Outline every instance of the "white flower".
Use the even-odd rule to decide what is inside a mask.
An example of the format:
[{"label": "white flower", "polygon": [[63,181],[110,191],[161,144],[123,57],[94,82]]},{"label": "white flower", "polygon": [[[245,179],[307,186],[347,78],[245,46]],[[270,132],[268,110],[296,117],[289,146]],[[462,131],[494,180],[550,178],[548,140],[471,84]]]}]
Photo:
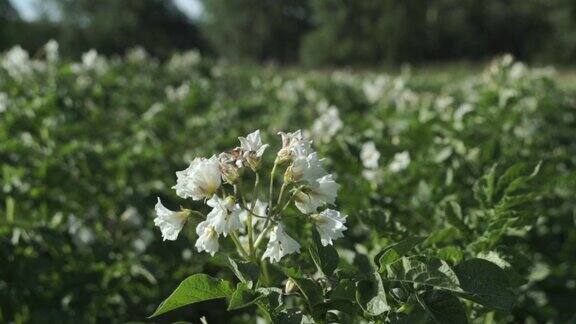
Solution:
[{"label": "white flower", "polygon": [[82,62],[85,68],[90,69],[94,68],[96,66],[98,59],[98,54],[96,50],[92,49],[87,52],[85,52],[82,56]]},{"label": "white flower", "polygon": [[260,163],[261,158],[264,152],[269,145],[267,144],[262,144],[262,142],[260,134],[260,130],[256,130],[245,137],[238,137],[241,144],[241,151],[242,149],[244,159],[246,160],[252,169],[257,169]]},{"label": "white flower", "polygon": [[313,138],[323,143],[327,143],[335,136],[338,131],[342,128],[343,124],[340,118],[338,109],[334,107],[330,107],[327,111],[323,112],[313,123],[311,131]]},{"label": "white flower", "polygon": [[46,54],[46,60],[51,63],[56,63],[59,59],[59,45],[56,40],[51,39],[44,45],[44,49]]},{"label": "white flower", "polygon": [[383,174],[381,170],[377,169],[366,169],[362,171],[362,173],[363,177],[367,180],[374,183],[374,184],[378,184],[382,182]]},{"label": "white flower", "polygon": [[241,149],[245,152],[251,152],[255,153],[257,157],[261,157],[265,150],[270,144],[262,144],[262,142],[260,134],[260,130],[256,130],[245,137],[238,137],[241,144]]},{"label": "white flower", "polygon": [[407,168],[409,165],[411,161],[410,157],[409,152],[405,151],[404,152],[396,153],[394,156],[392,161],[389,166],[390,171],[394,172],[398,172],[403,170]]},{"label": "white flower", "polygon": [[333,180],[332,175],[329,174],[322,177],[316,181],[316,186],[303,188],[296,194],[295,201],[296,207],[303,213],[307,214],[316,212],[317,208],[326,204],[334,204],[340,185]]},{"label": "white flower", "polygon": [[373,80],[369,80],[365,81],[362,85],[362,89],[366,97],[370,103],[374,103],[381,99],[385,93],[386,88],[390,82],[389,77],[382,75]]},{"label": "white flower", "polygon": [[280,223],[275,226],[270,235],[270,239],[267,245],[267,248],[263,255],[262,259],[269,258],[271,262],[278,262],[283,256],[297,252],[300,253],[300,244],[286,234],[284,230],[284,226]]},{"label": "white flower", "polygon": [[282,147],[277,154],[277,162],[280,163],[293,159],[296,156],[306,156],[312,152],[311,145],[310,141],[305,140],[300,129],[296,131],[291,133],[278,132],[278,133],[282,138]]},{"label": "white flower", "polygon": [[9,100],[8,95],[2,92],[0,92],[0,113],[6,111],[6,107],[8,106],[9,102]]},{"label": "white flower", "polygon": [[344,225],[346,221],[346,216],[335,210],[330,209],[326,209],[320,213],[311,216],[312,219],[320,235],[321,242],[323,246],[332,245],[332,240],[335,240],[344,236],[342,232],[348,228]]},{"label": "white flower", "polygon": [[192,50],[182,53],[177,53],[173,55],[167,64],[168,70],[179,73],[185,73],[185,71],[188,71],[193,67],[197,65],[201,62],[201,57],[200,53],[196,50]]},{"label": "white flower", "polygon": [[376,148],[374,142],[370,141],[363,144],[361,149],[360,156],[362,163],[366,168],[373,169],[378,168],[378,161],[380,157],[380,153]]},{"label": "white flower", "polygon": [[2,66],[8,73],[12,78],[20,80],[24,76],[29,75],[32,71],[28,52],[23,49],[19,46],[13,46],[9,51],[5,53],[1,63]]},{"label": "white flower", "polygon": [[177,195],[183,198],[191,197],[194,200],[200,200],[204,198],[211,198],[220,186],[221,184],[221,173],[218,159],[214,154],[210,159],[202,158],[195,158],[187,169],[176,172],[177,178],[177,184],[171,188],[176,190]]},{"label": "white flower", "polygon": [[179,211],[181,212],[172,211],[166,208],[161,202],[159,197],[156,206],[155,204],[156,217],[154,221],[155,226],[159,227],[162,234],[163,240],[176,240],[178,235],[182,229],[186,221],[189,214],[187,211]]},{"label": "white flower", "polygon": [[82,248],[85,248],[92,244],[95,241],[96,237],[92,229],[84,224],[84,222],[73,215],[70,215],[68,219],[68,231],[72,236],[74,244]]},{"label": "white flower", "polygon": [[318,159],[316,151],[307,155],[297,155],[294,159],[291,165],[287,168],[285,178],[286,181],[298,182],[302,181],[314,186],[319,178],[327,174],[323,167],[322,162],[323,160]]},{"label": "white flower", "polygon": [[218,241],[219,235],[214,228],[210,220],[206,220],[198,224],[196,231],[198,238],[195,244],[198,252],[205,251],[213,256],[218,251],[219,247],[219,243]]},{"label": "white flower", "polygon": [[179,86],[178,87],[168,86],[165,88],[165,93],[168,101],[172,102],[176,102],[185,100],[188,96],[190,92],[190,87],[189,82],[185,81]]},{"label": "white flower", "polygon": [[224,199],[222,199],[215,194],[211,199],[207,201],[207,205],[214,208],[207,216],[207,220],[211,222],[215,230],[218,234],[222,234],[226,237],[230,233],[243,227],[239,217],[241,210],[238,204],[237,205],[234,197],[230,196]]},{"label": "white flower", "polygon": [[139,46],[127,50],[126,56],[127,60],[131,63],[142,63],[146,61],[149,57],[149,56],[145,49]]},{"label": "white flower", "polygon": [[[253,213],[258,216],[266,216],[268,204],[268,202],[266,202],[262,201],[258,198],[254,204],[254,208]],[[240,220],[242,223],[246,223],[248,218],[249,211],[245,210],[242,210],[239,215]],[[257,217],[253,217],[252,220],[253,225],[256,224],[259,218]],[[249,209],[250,208],[252,207],[252,203],[247,201],[246,205]]]}]

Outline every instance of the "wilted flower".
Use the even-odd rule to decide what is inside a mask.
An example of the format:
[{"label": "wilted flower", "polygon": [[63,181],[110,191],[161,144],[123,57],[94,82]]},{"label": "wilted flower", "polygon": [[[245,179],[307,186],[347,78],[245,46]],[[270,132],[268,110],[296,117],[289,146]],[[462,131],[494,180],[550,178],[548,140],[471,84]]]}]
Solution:
[{"label": "wilted flower", "polygon": [[240,149],[236,148],[231,153],[225,152],[222,153],[218,156],[220,168],[222,175],[223,180],[230,184],[235,184],[239,177],[239,170],[242,166],[242,158]]},{"label": "wilted flower", "polygon": [[360,156],[362,163],[366,168],[373,169],[378,168],[378,161],[380,157],[380,153],[376,148],[374,142],[370,141],[363,144],[361,149]]},{"label": "wilted flower", "polygon": [[206,220],[198,224],[196,231],[198,238],[195,244],[198,252],[205,251],[213,256],[218,251],[219,247],[219,243],[218,241],[219,235],[216,231],[211,221]]},{"label": "wilted flower", "polygon": [[260,134],[260,130],[256,130],[245,137],[240,137],[238,138],[241,144],[241,149],[245,160],[252,169],[255,170],[259,167],[262,155],[266,149],[270,145],[266,144],[262,144],[262,142]]},{"label": "wilted flower", "polygon": [[389,166],[390,171],[394,172],[398,172],[403,170],[407,168],[411,161],[410,157],[409,152],[405,151],[404,152],[396,153],[394,156],[392,161]]},{"label": "wilted flower", "polygon": [[176,172],[177,178],[177,184],[171,188],[176,190],[177,195],[183,198],[191,197],[194,200],[200,200],[206,198],[211,198],[220,186],[221,184],[221,173],[218,159],[214,154],[210,159],[202,158],[195,158],[187,169]]},{"label": "wilted flower", "polygon": [[282,163],[288,161],[292,159],[298,155],[302,156],[306,156],[312,152],[310,142],[304,139],[301,130],[297,130],[297,131],[290,133],[279,132],[278,134],[282,137],[282,147],[277,154],[276,163]]},{"label": "wilted flower", "polygon": [[285,233],[284,226],[280,223],[278,223],[271,232],[269,241],[266,249],[262,257],[263,259],[268,258],[270,259],[270,262],[278,262],[283,256],[297,252],[298,254],[300,251],[300,244],[293,239]]},{"label": "wilted flower", "polygon": [[322,245],[325,246],[333,244],[332,240],[334,240],[343,237],[343,231],[348,228],[344,225],[346,221],[346,216],[335,210],[330,209],[326,209],[320,213],[312,215],[311,218],[319,232]]},{"label": "wilted flower", "polygon": [[242,228],[242,224],[239,219],[240,207],[237,205],[234,197],[230,196],[224,199],[214,195],[211,199],[207,201],[207,205],[214,208],[207,216],[207,220],[213,225],[214,229],[218,234],[223,234],[224,238],[230,233],[238,229]]},{"label": "wilted flower", "polygon": [[334,204],[340,185],[334,181],[332,175],[328,174],[318,179],[315,186],[307,186],[301,189],[295,196],[295,205],[301,212],[307,214],[316,212],[317,208],[326,204]]},{"label": "wilted flower", "polygon": [[189,215],[189,211],[172,211],[166,208],[161,202],[159,197],[156,206],[155,204],[156,217],[154,221],[155,226],[159,227],[162,234],[163,240],[176,240],[178,235],[182,229]]}]

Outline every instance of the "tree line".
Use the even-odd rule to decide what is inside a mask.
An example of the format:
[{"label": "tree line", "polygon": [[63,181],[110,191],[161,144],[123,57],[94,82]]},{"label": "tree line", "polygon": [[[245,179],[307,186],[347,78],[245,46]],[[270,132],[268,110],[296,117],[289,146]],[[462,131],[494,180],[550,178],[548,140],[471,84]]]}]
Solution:
[{"label": "tree line", "polygon": [[58,40],[65,55],[75,56],[92,47],[105,54],[122,53],[128,48],[140,45],[156,56],[162,58],[177,50],[195,48],[206,54],[221,57],[231,61],[274,62],[283,64],[328,65],[368,65],[467,59],[480,60],[505,52],[511,53],[524,60],[539,62],[572,63],[576,60],[576,2],[569,0],[347,0],[202,0],[202,13],[199,18],[192,19],[183,14],[173,2],[160,0],[48,0],[58,13],[56,18],[47,16],[31,22],[22,21],[8,0],[0,0],[0,48],[4,49],[17,43],[32,50],[51,37]]}]

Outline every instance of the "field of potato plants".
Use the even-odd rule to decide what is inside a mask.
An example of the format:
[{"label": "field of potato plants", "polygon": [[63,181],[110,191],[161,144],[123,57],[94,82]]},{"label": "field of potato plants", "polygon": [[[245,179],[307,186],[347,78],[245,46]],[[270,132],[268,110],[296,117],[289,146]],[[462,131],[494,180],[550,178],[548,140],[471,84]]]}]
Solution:
[{"label": "field of potato plants", "polygon": [[162,63],[136,48],[122,57],[106,58],[91,50],[75,63],[59,58],[57,43],[49,42],[41,52],[28,54],[17,46],[0,56],[0,323],[103,323],[188,321],[194,323],[563,323],[576,322],[576,93],[558,84],[553,68],[530,68],[508,56],[498,57],[481,72],[459,77],[413,72],[406,68],[397,74],[342,70],[320,71],[229,65],[186,51]]}]

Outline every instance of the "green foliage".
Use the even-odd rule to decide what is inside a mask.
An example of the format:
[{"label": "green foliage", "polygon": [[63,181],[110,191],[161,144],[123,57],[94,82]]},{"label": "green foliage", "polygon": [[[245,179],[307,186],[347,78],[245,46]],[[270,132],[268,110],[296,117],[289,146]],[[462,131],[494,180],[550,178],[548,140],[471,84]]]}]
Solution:
[{"label": "green foliage", "polygon": [[331,276],[336,269],[338,265],[339,261],[339,256],[335,248],[331,245],[324,246],[321,244],[320,237],[317,231],[315,229],[313,232],[313,245],[312,243],[309,249],[310,256],[313,260],[319,271],[321,271],[324,275]]},{"label": "green foliage", "polygon": [[[243,295],[246,291],[245,284],[239,284],[237,290],[233,292],[229,282],[216,279],[204,274],[196,274],[189,277],[182,282],[167,299],[162,302],[151,316],[157,316],[180,307],[199,302],[220,298],[231,297],[231,301],[229,309],[234,309],[246,306],[247,303],[253,303],[256,297]],[[248,302],[247,299],[253,299]]]},{"label": "green foliage", "polygon": [[[0,74],[0,259],[5,261],[0,269],[0,322],[138,322],[153,313],[161,297],[170,296],[159,308],[163,319],[197,321],[203,315],[211,322],[247,322],[258,317],[278,323],[325,322],[356,323],[362,319],[377,322],[570,322],[574,313],[572,303],[576,238],[574,226],[576,149],[573,132],[576,127],[575,93],[560,89],[545,70],[533,70],[506,57],[493,62],[482,75],[452,80],[439,75],[404,74],[397,76],[343,72],[309,72],[225,66],[193,55],[181,54],[164,63],[138,55],[110,61],[98,56],[91,62],[47,61],[42,53],[17,67],[31,67],[27,71],[1,64]],[[196,253],[194,228],[199,220],[192,217],[176,242],[164,242],[153,229],[152,214],[157,195],[173,210],[179,205],[173,198],[174,170],[181,170],[194,156],[206,156],[235,145],[236,139],[259,127],[267,143],[280,144],[272,135],[281,130],[294,130],[296,126],[309,131],[319,152],[342,186],[337,203],[348,217],[344,237],[324,247],[305,220],[286,209],[286,225],[292,235],[301,239],[302,252],[265,268],[248,261]],[[328,140],[314,129],[330,105],[337,108],[342,125]],[[371,140],[381,155],[375,168],[364,167],[361,156],[363,144]],[[409,164],[399,167],[394,155],[409,151]],[[222,241],[222,250],[229,254],[235,247]],[[197,202],[186,202],[184,208],[201,209]],[[189,276],[171,296],[174,286]],[[163,313],[185,304],[177,312]],[[262,161],[267,168],[273,161]]]},{"label": "green foliage", "polygon": [[469,259],[457,265],[454,270],[462,288],[468,295],[465,297],[493,309],[507,311],[511,309],[515,301],[515,296],[506,274],[500,267],[488,261],[481,259]]}]

